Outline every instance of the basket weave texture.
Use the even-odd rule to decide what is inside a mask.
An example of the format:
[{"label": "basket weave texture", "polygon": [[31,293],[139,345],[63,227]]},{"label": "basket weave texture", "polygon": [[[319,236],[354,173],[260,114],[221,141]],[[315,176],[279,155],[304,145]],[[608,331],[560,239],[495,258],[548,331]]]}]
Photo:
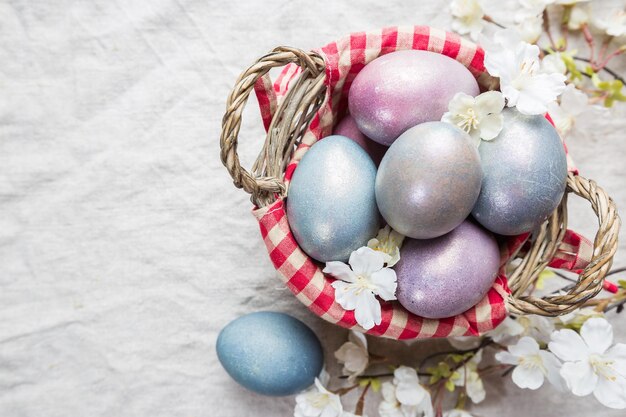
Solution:
[{"label": "basket weave texture", "polygon": [[[364,331],[355,321],[353,312],[343,310],[334,300],[333,278],[323,275],[319,264],[306,255],[298,246],[290,230],[284,206],[290,178],[305,152],[318,140],[332,133],[333,124],[346,113],[348,92],[353,79],[366,64],[380,55],[403,49],[420,49],[444,54],[464,64],[477,79],[483,90],[498,88],[498,81],[486,73],[483,63],[484,53],[481,48],[455,34],[424,26],[386,28],[379,31],[354,33],[313,52],[305,52],[294,48],[280,47],[261,58],[241,74],[227,101],[227,109],[223,121],[221,141],[221,158],[237,186],[250,194],[255,207],[253,212],[258,221],[271,260],[288,288],[315,314],[335,324]],[[436,320],[423,318],[410,313],[397,302],[382,302],[382,323],[367,331],[368,334],[399,339],[478,335],[493,329],[509,314],[536,314],[554,316],[567,313],[579,307],[602,290],[605,275],[609,271],[616,248],[620,222],[613,200],[594,182],[579,176],[568,154],[568,169],[567,192],[559,206],[547,221],[535,232],[510,238],[501,244],[501,272],[486,296],[475,306],[458,316]],[[238,137],[243,109],[251,91],[256,91],[267,136],[262,150],[250,172],[241,167],[237,154]],[[593,243],[567,228],[567,193],[573,193],[587,200],[598,219],[598,231]],[[542,270],[549,266],[579,273],[578,282],[562,294],[539,297],[533,295],[534,284]],[[269,76],[269,69],[285,66],[274,83]]]}]

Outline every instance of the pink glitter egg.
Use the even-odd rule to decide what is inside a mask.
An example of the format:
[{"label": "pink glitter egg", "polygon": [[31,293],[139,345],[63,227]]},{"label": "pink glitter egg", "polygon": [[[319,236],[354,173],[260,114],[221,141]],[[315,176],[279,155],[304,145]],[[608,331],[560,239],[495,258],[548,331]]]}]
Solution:
[{"label": "pink glitter egg", "polygon": [[471,221],[466,220],[450,233],[434,239],[426,240],[409,239],[405,241],[401,250],[401,258],[394,268],[396,272],[398,285],[396,294],[401,305],[411,312],[421,317],[437,319],[455,316],[464,312],[479,302],[487,293],[492,286],[498,274],[500,259],[498,246],[494,236],[489,232]]},{"label": "pink glitter egg", "polygon": [[387,149],[387,147],[369,139],[359,130],[353,117],[348,114],[338,123],[334,130],[333,134],[345,136],[360,145],[370,156],[377,166],[379,165]]},{"label": "pink glitter egg", "polygon": [[455,94],[461,92],[474,96],[479,95],[479,87],[475,78],[465,66],[450,57],[437,53],[415,50],[405,50],[391,53],[377,58],[364,67],[354,79],[349,92],[349,110],[361,132],[378,143],[389,145],[406,130],[418,124],[429,121],[439,121],[448,108],[448,104]]}]

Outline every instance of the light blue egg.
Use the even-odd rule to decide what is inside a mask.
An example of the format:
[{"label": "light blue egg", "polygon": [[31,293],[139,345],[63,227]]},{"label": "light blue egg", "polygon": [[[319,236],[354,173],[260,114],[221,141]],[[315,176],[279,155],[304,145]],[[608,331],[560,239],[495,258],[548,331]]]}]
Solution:
[{"label": "light blue egg", "polygon": [[368,154],[355,142],[343,136],[334,135],[325,138],[316,143],[305,154],[294,173],[288,190],[287,207],[287,217],[292,231],[299,245],[308,255],[321,262],[334,261],[346,261],[353,251],[366,244],[368,240],[376,236],[380,218],[375,197],[376,166]]},{"label": "light blue egg", "polygon": [[533,230],[542,224],[557,207],[565,191],[567,175],[567,162],[563,145],[554,127],[541,115],[530,116],[521,114],[516,109],[504,109],[504,123],[502,131],[494,140],[480,143],[479,150],[484,175],[480,194],[471,214],[486,228],[501,235],[516,235]]},{"label": "light blue egg", "polygon": [[223,367],[233,379],[245,388],[263,395],[276,396],[292,395],[305,389],[314,383],[314,379],[320,374],[323,366],[323,352],[319,340],[309,327],[295,318],[283,313],[273,312],[258,312],[245,315],[230,322],[219,334],[216,348],[218,357]]}]

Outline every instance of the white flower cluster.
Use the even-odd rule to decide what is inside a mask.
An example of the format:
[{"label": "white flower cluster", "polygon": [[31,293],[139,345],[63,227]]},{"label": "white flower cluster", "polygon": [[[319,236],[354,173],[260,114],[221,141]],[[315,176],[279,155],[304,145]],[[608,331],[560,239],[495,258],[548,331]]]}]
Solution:
[{"label": "white flower cluster", "polygon": [[338,279],[331,284],[335,290],[335,299],[346,311],[354,311],[355,319],[360,326],[367,330],[381,323],[382,319],[381,305],[376,296],[386,301],[396,300],[397,277],[395,271],[391,267],[400,260],[400,248],[404,237],[386,225],[378,234],[376,238],[370,240],[367,247],[362,247],[353,252],[349,259],[349,265],[338,261],[327,262],[323,272]]},{"label": "white flower cluster", "polygon": [[[452,0],[450,7],[453,30],[460,34],[470,36],[474,41],[478,41],[485,50],[485,67],[490,75],[499,78],[501,91],[508,107],[516,107],[521,113],[530,115],[548,113],[562,136],[578,137],[591,132],[592,123],[607,114],[605,107],[589,103],[600,102],[603,91],[625,100],[624,95],[618,92],[622,86],[605,84],[600,91],[584,93],[584,74],[574,66],[573,56],[577,51],[566,52],[563,38],[554,43],[556,38],[548,38],[555,52],[542,51],[536,44],[540,40],[549,21],[544,22],[544,16],[555,15],[560,17],[569,32],[581,31],[587,39],[593,32],[604,38],[603,48],[594,68],[603,68],[608,60],[604,54],[610,42],[617,43],[617,51],[610,56],[626,51],[626,1],[619,0],[521,0],[504,3],[497,0]],[[459,96],[455,97],[449,105],[449,111],[442,120],[457,125],[467,132],[479,143],[500,132],[501,126],[498,122],[499,112],[494,95],[488,104],[482,95],[475,99]],[[502,24],[508,29],[492,31],[493,28]],[[492,16],[497,16],[498,23],[492,26],[487,22],[494,22]],[[566,74],[571,77],[566,89]],[[611,106],[611,98],[604,105]]]},{"label": "white flower cluster", "polygon": [[515,366],[512,375],[513,382],[521,388],[538,389],[547,380],[560,391],[568,390],[577,396],[585,396],[593,393],[597,400],[609,408],[626,409],[626,344],[620,343],[613,345],[613,332],[610,324],[604,317],[594,317],[598,314],[591,310],[583,311],[565,318],[565,322],[574,321],[584,321],[578,333],[570,328],[555,329],[554,324],[544,317],[532,316],[521,318],[525,323],[510,318],[492,334],[493,339],[506,346],[507,350],[496,353],[496,359],[503,363]]}]

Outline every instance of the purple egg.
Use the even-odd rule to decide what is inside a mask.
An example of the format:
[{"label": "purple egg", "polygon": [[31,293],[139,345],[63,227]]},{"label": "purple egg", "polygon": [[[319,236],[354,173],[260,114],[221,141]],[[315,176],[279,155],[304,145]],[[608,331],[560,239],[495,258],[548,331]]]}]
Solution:
[{"label": "purple egg", "polygon": [[411,312],[422,317],[435,319],[450,317],[464,312],[479,302],[488,292],[498,274],[500,261],[499,249],[495,238],[491,233],[467,219],[450,233],[434,239],[426,240],[406,240],[401,250],[401,259],[395,267],[398,284],[396,295],[401,305]]},{"label": "purple egg", "polygon": [[360,131],[373,140],[384,145],[389,145],[408,128],[427,121],[439,121],[448,108],[448,104],[455,94],[461,92],[474,96],[479,95],[479,87],[475,78],[465,66],[450,57],[437,53],[415,50],[405,50],[391,53],[377,58],[364,67],[354,79],[349,92],[349,109],[357,124]]},{"label": "purple egg", "polygon": [[353,117],[348,114],[338,123],[334,130],[333,134],[347,137],[361,146],[370,156],[377,166],[379,165],[388,147],[371,140],[367,137],[359,130]]}]

